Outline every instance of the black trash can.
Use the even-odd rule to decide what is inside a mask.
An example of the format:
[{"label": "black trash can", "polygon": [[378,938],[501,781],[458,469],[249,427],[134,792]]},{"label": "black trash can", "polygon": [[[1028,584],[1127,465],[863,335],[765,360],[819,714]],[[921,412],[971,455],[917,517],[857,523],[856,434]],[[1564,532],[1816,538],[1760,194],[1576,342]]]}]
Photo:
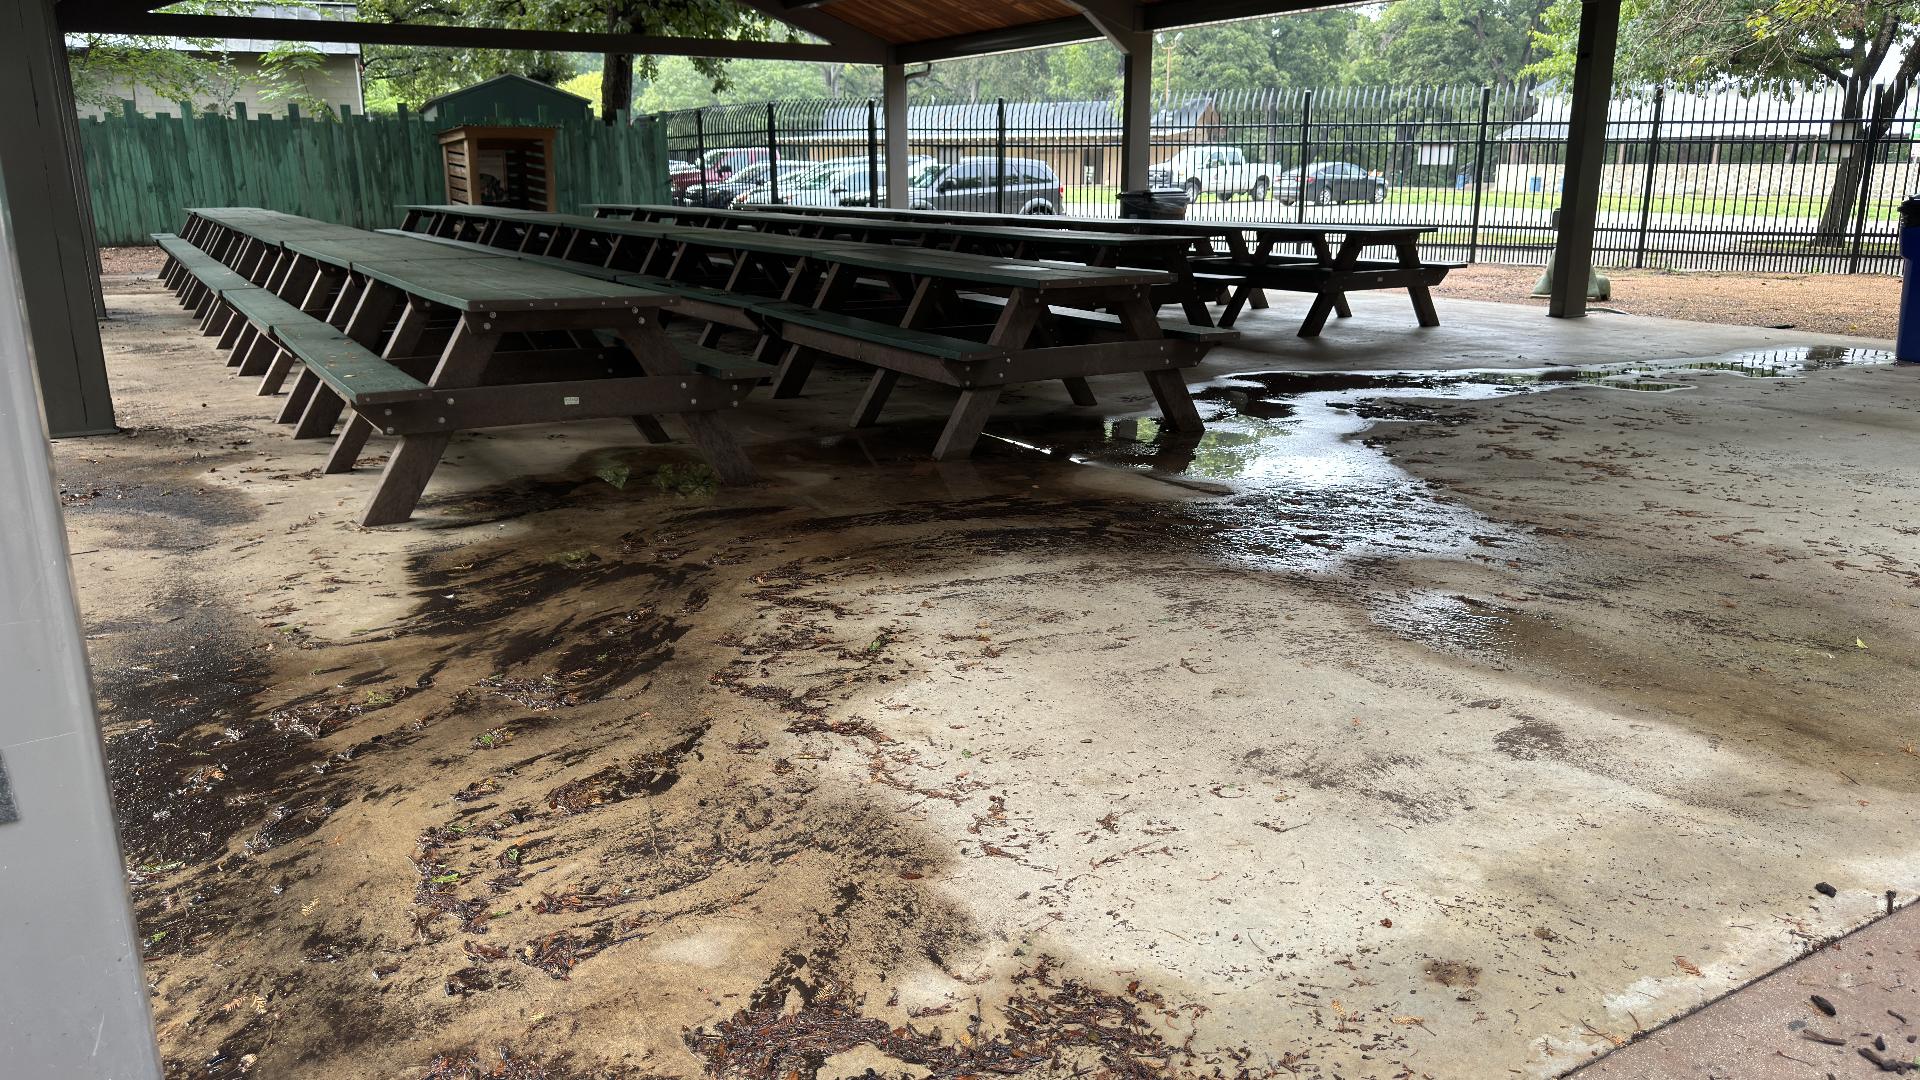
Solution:
[{"label": "black trash can", "polygon": [[1189,200],[1183,188],[1125,191],[1118,193],[1121,218],[1153,220],[1185,220]]}]

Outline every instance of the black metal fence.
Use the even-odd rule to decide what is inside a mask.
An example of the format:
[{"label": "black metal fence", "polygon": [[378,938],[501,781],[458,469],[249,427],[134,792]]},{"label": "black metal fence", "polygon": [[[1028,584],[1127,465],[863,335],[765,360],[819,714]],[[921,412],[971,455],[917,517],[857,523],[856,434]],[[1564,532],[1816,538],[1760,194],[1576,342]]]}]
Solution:
[{"label": "black metal fence", "polygon": [[[1198,94],[1160,102],[1152,127],[1153,182],[1193,194],[1190,217],[1325,222],[1387,222],[1433,226],[1436,257],[1540,265],[1549,257],[1565,156],[1567,98],[1514,86],[1447,88],[1341,88]],[[1897,203],[1920,184],[1914,98],[1888,104],[1871,88],[1851,96],[1837,88],[1787,97],[1697,94],[1654,89],[1619,96],[1611,103],[1594,258],[1603,266],[1806,272],[1895,272]],[[1116,215],[1122,135],[1114,102],[1001,102],[915,102],[908,123],[915,181],[937,176],[936,166],[970,168],[976,178],[958,204],[952,194],[939,202],[971,209]],[[723,149],[753,148],[791,164],[836,162],[830,168],[787,173],[789,187],[811,183],[817,197],[854,204],[885,197],[880,159],[885,116],[876,102],[831,100],[720,106],[661,115],[670,157],[691,161]],[[853,182],[823,182],[838,167]],[[916,199],[933,197],[931,185],[914,187]]]}]

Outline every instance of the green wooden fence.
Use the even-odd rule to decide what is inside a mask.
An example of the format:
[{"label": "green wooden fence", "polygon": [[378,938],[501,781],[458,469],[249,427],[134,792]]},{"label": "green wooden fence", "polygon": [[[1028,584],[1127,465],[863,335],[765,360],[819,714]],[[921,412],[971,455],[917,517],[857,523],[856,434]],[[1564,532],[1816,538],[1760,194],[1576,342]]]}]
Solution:
[{"label": "green wooden fence", "polygon": [[[399,205],[444,200],[437,124],[403,112],[393,117],[358,115],[343,107],[340,117],[306,118],[292,105],[285,116],[250,116],[237,104],[233,116],[194,113],[142,115],[128,102],[121,113],[79,122],[98,240],[103,245],[146,244],[151,233],[177,231],[185,208],[196,206],[258,206],[364,228],[394,227],[400,222]],[[665,202],[668,196],[664,132],[650,120],[610,126],[591,119],[548,123],[557,130],[552,177],[560,210],[577,213],[590,202]]]}]

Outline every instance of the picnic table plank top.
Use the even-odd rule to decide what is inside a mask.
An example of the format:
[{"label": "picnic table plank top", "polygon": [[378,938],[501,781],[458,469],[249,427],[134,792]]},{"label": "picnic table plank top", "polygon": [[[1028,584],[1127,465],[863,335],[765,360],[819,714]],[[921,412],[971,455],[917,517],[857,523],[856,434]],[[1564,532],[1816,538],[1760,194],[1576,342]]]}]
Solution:
[{"label": "picnic table plank top", "polygon": [[[568,226],[587,231],[631,235],[721,249],[815,258],[875,270],[932,276],[998,286],[1050,290],[1160,284],[1174,280],[1170,274],[1160,270],[1125,268],[1098,268],[1053,262],[1005,259],[995,256],[850,241],[808,239],[739,229],[718,229],[628,221],[529,211],[509,211],[504,217],[529,223]],[[446,212],[465,212],[465,207],[449,206],[434,208]]]},{"label": "picnic table plank top", "polygon": [[353,227],[324,222],[276,211],[250,207],[227,207],[223,208],[189,208],[188,213],[261,240],[276,243],[288,238],[316,238],[324,236],[347,236],[364,233]]},{"label": "picnic table plank top", "polygon": [[[1121,230],[1170,235],[1219,235],[1231,232],[1251,232],[1305,236],[1340,234],[1396,236],[1434,232],[1437,227],[1395,224],[1290,222],[1249,220],[1098,218],[1056,215],[1017,215],[975,211],[951,211],[873,207],[842,207],[811,214],[789,206],[768,205],[764,210],[744,211],[750,213],[802,213],[810,217],[833,215],[912,221],[926,220],[958,224],[1023,222],[1018,227],[1069,229]],[[655,204],[602,204],[611,208],[663,211],[677,209]]]},{"label": "picnic table plank top", "polygon": [[419,298],[463,312],[480,312],[655,307],[670,300],[663,294],[635,286],[606,281],[515,259],[482,256],[463,260],[440,258],[409,259],[373,258],[353,261],[351,270]]},{"label": "picnic table plank top", "polygon": [[1055,262],[1005,259],[995,256],[883,244],[799,238],[767,233],[688,227],[668,227],[670,237],[693,244],[817,258],[872,270],[939,277],[1007,287],[1033,288],[1042,290],[1150,285],[1174,280],[1164,271],[1145,269],[1099,268]]},{"label": "picnic table plank top", "polygon": [[444,259],[455,260],[497,259],[509,256],[509,251],[492,254],[434,243],[430,240],[375,233],[363,233],[353,237],[325,236],[287,240],[281,246],[287,250],[337,267],[348,268],[359,260],[382,258],[418,261]]},{"label": "picnic table plank top", "polygon": [[404,204],[401,208],[406,210],[436,213],[454,212],[480,217],[516,218],[532,214],[543,214],[547,212],[480,204],[446,204]]},{"label": "picnic table plank top", "polygon": [[794,224],[807,223],[901,233],[935,232],[958,236],[978,236],[1024,242],[1074,243],[1088,246],[1121,248],[1165,246],[1170,238],[1128,232],[1054,229],[1042,225],[982,224],[962,224],[943,221],[835,214],[785,214],[775,209],[750,211],[714,209],[688,211],[688,216],[703,215],[714,219],[747,223],[775,219]]}]

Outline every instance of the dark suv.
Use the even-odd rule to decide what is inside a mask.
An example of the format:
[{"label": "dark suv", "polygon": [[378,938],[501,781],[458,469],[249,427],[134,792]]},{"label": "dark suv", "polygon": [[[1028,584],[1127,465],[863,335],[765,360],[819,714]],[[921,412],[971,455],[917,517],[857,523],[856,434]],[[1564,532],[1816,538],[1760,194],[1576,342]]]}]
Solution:
[{"label": "dark suv", "polygon": [[1283,205],[1291,205],[1303,198],[1310,203],[1323,206],[1353,201],[1384,202],[1387,192],[1387,182],[1357,165],[1346,162],[1314,162],[1301,171],[1297,169],[1281,175],[1275,184],[1273,194]]},{"label": "dark suv", "polygon": [[950,163],[930,163],[910,180],[910,204],[912,208],[1028,214],[1060,214],[1064,188],[1055,173],[1043,160],[1011,158],[1005,160],[1004,201],[1000,197],[998,160],[992,157],[969,157]]}]

